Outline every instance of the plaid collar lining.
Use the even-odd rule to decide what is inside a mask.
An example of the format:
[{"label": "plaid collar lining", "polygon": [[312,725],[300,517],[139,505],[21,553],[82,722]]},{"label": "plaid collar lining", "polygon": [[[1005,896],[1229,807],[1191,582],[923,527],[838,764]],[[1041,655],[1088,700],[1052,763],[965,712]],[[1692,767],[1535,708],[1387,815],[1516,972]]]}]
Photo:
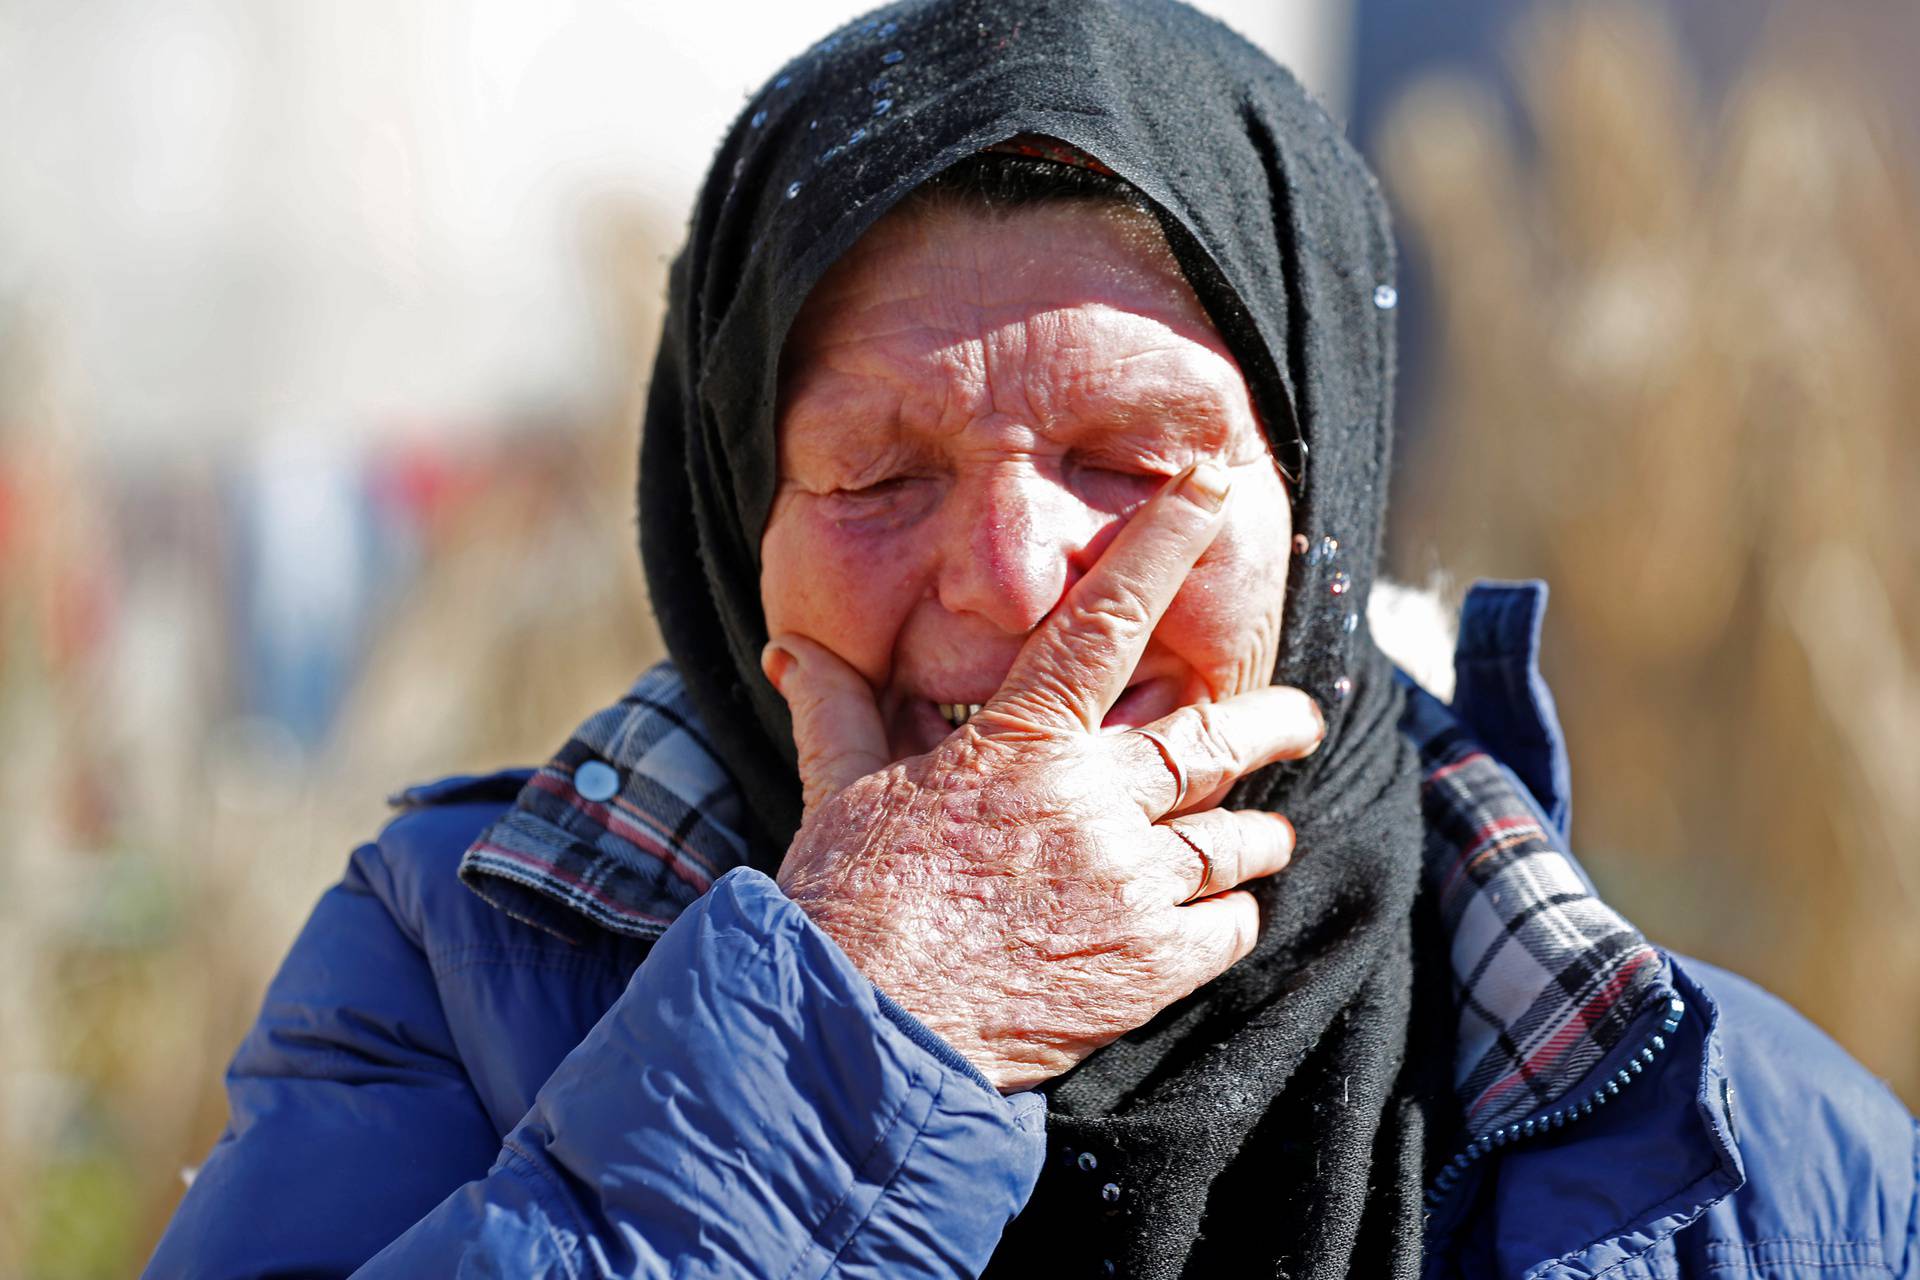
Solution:
[{"label": "plaid collar lining", "polygon": [[713,751],[672,666],[663,662],[646,672],[619,702],[591,716],[548,763],[533,774],[506,815],[483,831],[463,856],[458,874],[468,886],[508,914],[570,940],[581,940],[584,921],[627,936],[655,938],[722,873],[748,861],[741,797]]},{"label": "plaid collar lining", "polygon": [[[1425,884],[1448,937],[1459,1014],[1454,1083],[1470,1132],[1495,1129],[1560,1099],[1621,1039],[1644,1007],[1669,987],[1667,961],[1630,925],[1591,893],[1511,774],[1468,737],[1444,705],[1415,689],[1401,727],[1419,747],[1424,776]],[[581,940],[590,924],[627,936],[656,937],[721,874],[748,861],[742,797],[712,751],[673,668],[664,662],[646,672],[621,701],[589,718],[550,762],[530,777],[511,810],[481,834],[461,859],[460,876],[468,886],[508,914],[569,939]]]},{"label": "plaid collar lining", "polygon": [[1458,1013],[1454,1083],[1469,1133],[1492,1132],[1560,1100],[1622,1039],[1649,1005],[1672,994],[1668,962],[1633,926],[1594,895],[1514,776],[1468,735],[1446,706],[1418,688],[1410,689],[1401,728],[1416,744],[1423,764],[1422,804],[1425,821],[1424,887],[1448,937]]}]

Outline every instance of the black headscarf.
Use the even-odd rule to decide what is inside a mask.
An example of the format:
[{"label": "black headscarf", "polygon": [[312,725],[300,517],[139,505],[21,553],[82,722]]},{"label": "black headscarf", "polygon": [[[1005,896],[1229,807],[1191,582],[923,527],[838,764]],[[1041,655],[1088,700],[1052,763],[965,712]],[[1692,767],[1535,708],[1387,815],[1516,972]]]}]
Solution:
[{"label": "black headscarf", "polygon": [[1314,757],[1245,779],[1227,803],[1285,812],[1301,836],[1294,866],[1258,886],[1264,925],[1253,956],[1048,1086],[1050,1158],[1037,1193],[996,1251],[992,1274],[1391,1276],[1418,1272],[1425,1099],[1443,1085],[1421,1060],[1405,1071],[1410,1021],[1439,1000],[1415,999],[1412,932],[1420,840],[1415,759],[1396,730],[1402,697],[1364,622],[1383,520],[1390,437],[1393,247],[1375,182],[1335,126],[1290,75],[1224,27],[1168,0],[934,0],[893,5],[849,24],[792,62],[751,100],[725,139],[697,200],[687,245],[672,271],[667,319],[644,422],[639,508],[642,550],[656,616],[695,705],[760,824],[755,862],[773,872],[801,816],[787,708],[760,673],[759,539],[775,488],[778,358],[792,318],[824,271],[905,194],[961,159],[1021,134],[1057,138],[1094,157],[1150,200],[1183,270],[1241,365],[1278,455],[1297,472],[1299,441],[1309,447],[1295,499],[1289,594],[1276,680],[1309,690],[1327,711],[1329,737]]}]

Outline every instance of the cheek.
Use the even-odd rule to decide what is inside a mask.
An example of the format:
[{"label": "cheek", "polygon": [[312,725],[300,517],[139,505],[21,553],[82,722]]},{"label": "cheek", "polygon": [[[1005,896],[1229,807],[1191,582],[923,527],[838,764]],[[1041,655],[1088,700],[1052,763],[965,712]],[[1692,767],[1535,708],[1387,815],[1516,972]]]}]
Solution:
[{"label": "cheek", "polygon": [[1285,607],[1289,554],[1286,530],[1273,530],[1271,520],[1230,523],[1198,562],[1155,633],[1158,640],[1190,667],[1199,686],[1190,692],[1218,699],[1269,684],[1277,658]]},{"label": "cheek", "polygon": [[874,681],[885,678],[896,638],[921,591],[912,557],[912,541],[892,535],[851,533],[831,522],[812,518],[805,511],[789,508],[771,517],[762,540],[761,599],[769,633],[794,632],[823,644]]}]

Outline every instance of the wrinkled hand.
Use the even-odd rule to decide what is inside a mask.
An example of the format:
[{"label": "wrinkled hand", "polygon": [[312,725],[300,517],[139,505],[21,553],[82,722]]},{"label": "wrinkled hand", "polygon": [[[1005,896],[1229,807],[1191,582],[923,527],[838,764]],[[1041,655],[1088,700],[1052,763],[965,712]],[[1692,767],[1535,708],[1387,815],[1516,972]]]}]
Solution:
[{"label": "wrinkled hand", "polygon": [[1238,885],[1286,866],[1294,844],[1292,826],[1278,814],[1212,808],[1239,776],[1279,759],[1309,755],[1325,731],[1318,709],[1303,692],[1275,685],[1212,704],[1185,707],[1141,730],[1102,734],[1102,719],[1124,688],[1159,619],[1219,526],[1228,475],[1205,463],[1171,483],[1124,527],[1096,564],[1028,638],[998,694],[931,753],[892,763],[874,694],[860,675],[823,647],[797,636],[777,636],[767,651],[768,673],[791,706],[807,813],[779,871],[778,884],[877,986],[951,1044],[1005,1092],[1047,1081],[1230,967],[1251,950],[1259,927],[1256,900]]}]

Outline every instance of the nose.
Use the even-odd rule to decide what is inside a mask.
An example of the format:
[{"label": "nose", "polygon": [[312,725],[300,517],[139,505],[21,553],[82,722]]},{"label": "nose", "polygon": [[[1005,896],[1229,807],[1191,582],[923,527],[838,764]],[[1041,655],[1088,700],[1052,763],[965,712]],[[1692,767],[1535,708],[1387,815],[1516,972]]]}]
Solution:
[{"label": "nose", "polygon": [[952,613],[979,615],[1010,635],[1025,635],[1049,613],[1080,574],[1079,559],[1092,536],[1087,510],[1061,484],[1024,465],[1007,465],[981,475],[963,478],[949,499],[954,522],[946,528],[937,593],[942,606]]}]

